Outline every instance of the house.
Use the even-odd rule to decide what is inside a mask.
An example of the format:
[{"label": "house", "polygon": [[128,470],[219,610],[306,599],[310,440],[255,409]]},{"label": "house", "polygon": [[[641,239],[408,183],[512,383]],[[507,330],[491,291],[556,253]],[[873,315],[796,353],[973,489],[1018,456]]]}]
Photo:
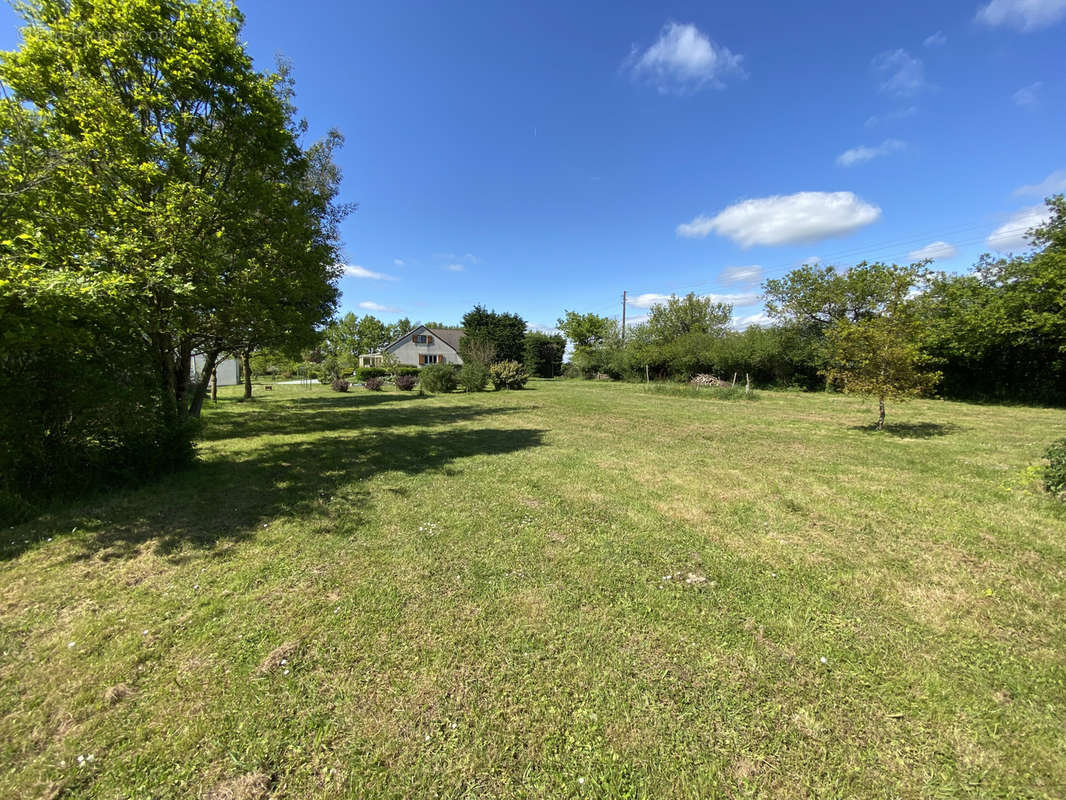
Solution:
[{"label": "house", "polygon": [[428,328],[424,325],[420,325],[374,353],[359,355],[359,367],[381,366],[384,355],[392,355],[400,364],[421,367],[431,364],[444,363],[463,364],[458,351],[460,339],[465,335],[462,329]]},{"label": "house", "polygon": [[[220,359],[216,365],[215,370],[218,386],[231,386],[240,384],[242,377],[239,359],[230,357]],[[195,353],[192,357],[190,372],[193,379],[198,379],[206,361],[203,354]]]}]

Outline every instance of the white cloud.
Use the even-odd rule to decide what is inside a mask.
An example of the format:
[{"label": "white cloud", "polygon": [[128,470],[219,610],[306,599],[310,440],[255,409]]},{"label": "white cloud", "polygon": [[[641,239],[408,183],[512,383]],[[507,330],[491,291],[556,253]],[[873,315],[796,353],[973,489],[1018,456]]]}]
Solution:
[{"label": "white cloud", "polygon": [[914,116],[918,110],[916,106],[912,105],[879,115],[873,115],[868,118],[865,123],[866,127],[873,127],[885,122],[896,121],[908,118]]},{"label": "white cloud", "polygon": [[819,256],[810,256],[800,261],[801,265],[807,265],[816,266],[820,264],[822,260]]},{"label": "white cloud", "polygon": [[481,263],[481,259],[471,253],[467,253],[460,259],[474,265]]},{"label": "white cloud", "polygon": [[1066,169],[1053,172],[1038,184],[1021,186],[1015,190],[1014,195],[1019,196],[1033,195],[1040,197],[1046,197],[1050,195],[1066,192]]},{"label": "white cloud", "polygon": [[720,279],[725,283],[733,283],[740,284],[744,286],[754,286],[761,282],[763,270],[762,266],[754,265],[749,266],[738,266],[728,267],[720,272]]},{"label": "white cloud", "polygon": [[406,262],[402,259],[397,258],[393,260],[394,265],[398,267],[402,267],[406,266]]},{"label": "white cloud", "polygon": [[[701,299],[708,299],[715,303],[724,303],[736,306],[746,306],[753,305],[761,301],[761,295],[754,293],[728,293],[724,294],[710,293],[701,295]],[[635,308],[647,309],[656,305],[665,304],[673,295],[654,293],[646,293],[629,298],[627,304]]]},{"label": "white cloud", "polygon": [[397,280],[395,277],[385,274],[372,271],[358,265],[343,265],[343,271],[346,276],[365,279],[384,280],[392,281]]},{"label": "white cloud", "polygon": [[941,31],[939,30],[926,38],[923,42],[925,47],[930,48],[942,46],[947,42],[947,36]]},{"label": "white cloud", "polygon": [[465,266],[460,263],[453,263],[445,266],[444,269],[455,272],[461,272],[465,270]]},{"label": "white cloud", "polygon": [[734,54],[723,46],[716,45],[694,25],[669,22],[662,28],[658,40],[642,53],[635,45],[625,63],[634,78],[651,82],[663,93],[673,92],[684,93],[698,90],[707,85],[717,88],[724,87],[723,78],[729,74],[744,75],[741,66],[742,56]]},{"label": "white cloud", "polygon": [[1040,91],[1044,83],[1038,81],[1020,89],[1015,92],[1012,97],[1016,105],[1023,107],[1030,107],[1035,105],[1039,102],[1040,96]]},{"label": "white cloud", "polygon": [[1008,26],[1024,32],[1030,32],[1052,25],[1066,17],[1066,0],[994,0],[979,8],[976,17],[978,21],[991,27]]},{"label": "white cloud", "polygon": [[753,314],[740,317],[733,317],[731,324],[734,329],[739,330],[743,330],[754,325],[759,326],[763,326],[771,324],[772,320],[764,310]]},{"label": "white cloud", "polygon": [[1022,249],[1030,247],[1026,234],[1029,229],[1044,224],[1050,217],[1050,212],[1046,205],[1042,204],[1022,209],[1010,217],[1007,222],[1000,226],[987,237],[987,244],[994,249],[1000,251],[1009,251]]},{"label": "white cloud", "polygon": [[925,88],[924,63],[902,48],[878,54],[872,61],[873,67],[880,77],[880,89],[884,92],[901,96],[913,95]]},{"label": "white cloud", "polygon": [[873,146],[859,146],[848,150],[839,155],[835,161],[838,165],[847,167],[866,162],[879,157],[891,154],[905,148],[907,143],[897,139],[887,139],[879,145]]},{"label": "white cloud", "polygon": [[370,311],[393,313],[400,313],[400,309],[393,307],[387,306],[371,301],[363,301],[358,304],[360,308]]},{"label": "white cloud", "polygon": [[702,238],[713,232],[731,239],[743,247],[757,245],[772,246],[810,242],[847,234],[880,220],[881,209],[865,202],[853,193],[843,192],[800,192],[792,195],[776,196],[746,200],[730,206],[713,217],[702,215],[677,227],[677,235],[685,237]]},{"label": "white cloud", "polygon": [[935,259],[944,260],[952,258],[957,254],[957,250],[955,246],[943,241],[936,241],[916,250],[909,252],[908,255],[909,260],[913,262],[929,259]]}]

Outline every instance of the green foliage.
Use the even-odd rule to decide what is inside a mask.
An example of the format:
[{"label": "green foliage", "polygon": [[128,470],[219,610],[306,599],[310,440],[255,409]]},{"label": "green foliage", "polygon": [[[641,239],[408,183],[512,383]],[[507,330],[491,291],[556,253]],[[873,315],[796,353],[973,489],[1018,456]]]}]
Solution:
[{"label": "green foliage", "polygon": [[611,335],[615,327],[614,321],[609,318],[590,313],[583,314],[572,311],[565,311],[564,316],[558,319],[557,326],[571,343],[577,348],[595,348],[601,346]]},{"label": "green foliage", "polygon": [[1045,468],[1043,475],[1044,485],[1048,492],[1058,496],[1063,496],[1066,491],[1066,439],[1060,439],[1052,444],[1045,453],[1050,464]]},{"label": "green foliage", "polygon": [[365,389],[372,391],[378,391],[382,390],[384,383],[384,379],[380,377],[370,377],[363,382]]},{"label": "green foliage", "polygon": [[651,308],[647,325],[648,334],[653,341],[660,343],[666,343],[690,336],[718,336],[724,332],[732,316],[732,305],[714,302],[708,297],[699,297],[692,292],[682,298],[672,295],[663,303],[654,304]]},{"label": "green foliage", "polygon": [[494,364],[489,369],[490,379],[495,389],[520,389],[524,387],[530,377],[522,364],[513,360],[511,361],[501,361]]},{"label": "green foliage", "polygon": [[420,372],[420,368],[413,366],[399,366],[391,370],[391,374],[397,377],[406,376],[418,378]]},{"label": "green foliage", "polygon": [[[462,324],[465,334],[459,345],[459,352],[464,362],[471,361],[480,361],[484,363],[494,360],[522,360],[525,356],[525,345],[526,323],[519,315],[508,313],[498,313],[477,305],[463,317]],[[483,352],[487,349],[491,349],[492,355],[486,358]]]},{"label": "green foliage", "polygon": [[331,390],[338,392],[349,392],[350,385],[348,381],[341,378],[337,378],[331,384]]},{"label": "green foliage", "polygon": [[458,374],[458,383],[466,392],[479,392],[485,389],[490,379],[490,368],[481,363],[477,362],[469,362],[463,364]]},{"label": "green foliage", "polygon": [[420,381],[422,388],[431,393],[442,393],[454,391],[457,386],[457,365],[445,363],[429,365],[423,368],[420,373]]},{"label": "green foliage", "polygon": [[[0,419],[26,419],[17,437],[20,453],[0,464],[0,486],[15,486],[34,474],[54,476],[35,485],[74,486],[60,474],[79,471],[95,477],[130,471],[139,475],[187,461],[189,420],[200,414],[212,369],[223,353],[248,355],[263,347],[309,346],[335,306],[338,253],[337,226],[349,208],[336,203],[340,175],[332,156],[342,140],[336,132],[305,149],[300,143],[305,127],[296,118],[287,68],[268,75],[257,72],[241,42],[242,17],[233,5],[221,2],[102,0],[75,3],[43,0],[18,4],[27,23],[19,50],[0,54],[0,79],[6,90],[0,109],[0,338]],[[52,389],[47,370],[59,370],[75,390]],[[199,373],[192,375],[193,354],[204,355]],[[100,378],[84,373],[90,363]]]},{"label": "green foliage", "polygon": [[408,374],[404,374],[395,376],[395,384],[397,388],[402,391],[412,391],[418,383],[418,379],[416,376]]},{"label": "green foliage", "polygon": [[525,366],[529,373],[534,376],[544,378],[552,378],[561,374],[563,357],[565,349],[566,339],[560,334],[548,334],[534,331],[526,334],[525,341]]},{"label": "green foliage", "polygon": [[363,382],[373,378],[382,378],[389,374],[385,368],[379,367],[361,367],[355,370],[355,376],[358,381]]}]

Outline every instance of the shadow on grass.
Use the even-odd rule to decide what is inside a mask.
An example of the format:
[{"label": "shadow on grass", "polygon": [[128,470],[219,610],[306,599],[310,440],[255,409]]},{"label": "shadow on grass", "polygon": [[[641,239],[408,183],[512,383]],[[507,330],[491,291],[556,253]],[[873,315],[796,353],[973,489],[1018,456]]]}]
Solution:
[{"label": "shadow on grass", "polygon": [[249,539],[268,522],[282,515],[320,522],[323,528],[348,534],[365,523],[371,513],[365,481],[391,470],[406,475],[440,472],[458,459],[511,453],[542,445],[544,431],[536,429],[459,427],[434,430],[393,430],[405,426],[438,427],[506,413],[507,409],[467,406],[426,406],[403,399],[394,404],[375,398],[356,409],[340,401],[322,402],[315,398],[313,413],[302,413],[298,401],[264,414],[261,422],[253,419],[259,412],[210,421],[211,438],[271,434],[289,436],[309,435],[304,439],[270,442],[205,462],[137,490],[119,492],[79,513],[54,514],[0,534],[0,559],[9,559],[34,546],[44,538],[77,528],[84,546],[77,557],[111,559],[132,556],[148,543],[159,554],[172,555],[188,546],[209,550],[223,543]]},{"label": "shadow on grass", "polygon": [[[917,422],[919,423],[885,423],[884,428],[880,433],[899,438],[931,438],[953,434],[962,431],[964,427],[951,423]],[[850,430],[872,433],[879,433],[875,423],[871,424],[852,426]]]}]

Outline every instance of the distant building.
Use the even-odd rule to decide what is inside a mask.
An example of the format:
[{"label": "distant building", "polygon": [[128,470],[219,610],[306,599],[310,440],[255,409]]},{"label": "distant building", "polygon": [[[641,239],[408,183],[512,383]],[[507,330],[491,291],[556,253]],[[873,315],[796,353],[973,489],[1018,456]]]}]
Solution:
[{"label": "distant building", "polygon": [[[221,360],[216,364],[215,371],[217,375],[217,386],[223,386],[239,385],[242,379],[240,361],[236,358],[226,358]],[[205,357],[201,354],[193,354],[190,372],[193,379],[198,379],[205,362]]]},{"label": "distant building", "polygon": [[422,325],[408,332],[377,352],[359,355],[359,367],[381,366],[384,355],[388,354],[396,358],[400,364],[421,367],[431,364],[444,363],[463,364],[462,359],[459,354],[459,343],[464,334],[463,329],[428,328]]}]

